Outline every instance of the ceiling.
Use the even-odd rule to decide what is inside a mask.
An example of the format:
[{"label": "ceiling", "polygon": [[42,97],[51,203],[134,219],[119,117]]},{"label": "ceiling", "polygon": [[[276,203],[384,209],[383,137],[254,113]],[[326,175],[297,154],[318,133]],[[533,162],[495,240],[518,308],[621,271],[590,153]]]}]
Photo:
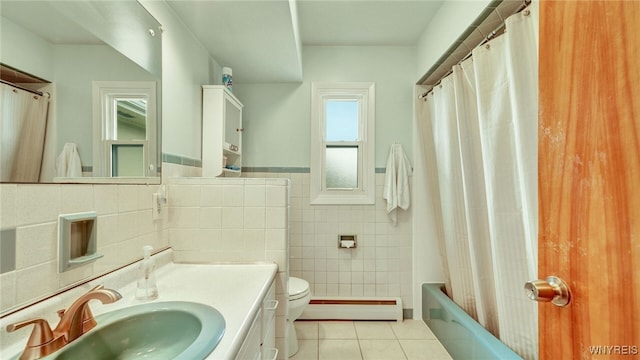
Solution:
[{"label": "ceiling", "polygon": [[186,0],[166,0],[183,23],[188,27],[220,65],[233,67],[234,83],[298,82],[302,80],[302,62],[301,53],[303,45],[332,46],[411,46],[416,44],[420,36],[444,0],[256,0],[210,0],[206,1]]},{"label": "ceiling", "polygon": [[66,16],[59,11],[52,2],[44,1],[12,1],[2,0],[0,3],[0,11],[2,16],[22,26],[53,44],[102,44],[103,42],[80,25],[75,22],[69,21]]},{"label": "ceiling", "polygon": [[[233,68],[234,83],[247,83],[302,82],[302,45],[326,46],[414,46],[431,19],[445,0],[165,0],[177,15],[220,65]],[[68,22],[63,14],[50,1],[14,1],[0,0],[2,15],[19,23],[53,43],[95,44],[101,41],[78,25]]]}]

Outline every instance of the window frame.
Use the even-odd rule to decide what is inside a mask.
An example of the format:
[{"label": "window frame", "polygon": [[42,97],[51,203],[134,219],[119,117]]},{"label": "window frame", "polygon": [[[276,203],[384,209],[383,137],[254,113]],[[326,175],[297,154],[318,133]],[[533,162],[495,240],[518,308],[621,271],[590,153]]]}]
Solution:
[{"label": "window frame", "polygon": [[[156,83],[152,81],[92,81],[93,131],[93,176],[104,177],[112,177],[112,145],[143,145],[144,177],[151,176],[158,170],[154,167],[157,162],[156,155],[159,142],[155,140],[157,132],[156,95]],[[120,98],[130,98],[147,99],[145,140],[113,140],[115,128],[116,114],[115,101]]]},{"label": "window frame", "polygon": [[145,176],[149,162],[148,158],[148,154],[149,142],[146,140],[105,140],[105,144],[106,148],[105,152],[107,153],[107,161],[106,165],[108,169],[108,177],[131,177],[127,175],[116,174],[113,166],[117,164],[118,160],[113,158],[114,147],[123,146],[137,146],[141,147],[142,151],[142,157],[143,161],[142,168],[143,175],[137,175],[132,177]]},{"label": "window frame", "polygon": [[[310,197],[310,205],[368,205],[375,204],[375,82],[312,82],[311,95],[311,138]],[[358,188],[352,189],[326,189],[326,147],[338,145],[358,146]],[[326,110],[325,103],[330,100],[358,100],[358,141],[326,141]]]}]

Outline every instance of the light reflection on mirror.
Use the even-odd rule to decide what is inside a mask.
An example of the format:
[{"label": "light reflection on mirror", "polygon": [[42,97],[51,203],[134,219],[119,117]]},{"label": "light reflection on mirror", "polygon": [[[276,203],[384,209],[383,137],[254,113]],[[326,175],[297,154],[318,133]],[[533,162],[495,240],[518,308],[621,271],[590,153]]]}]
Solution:
[{"label": "light reflection on mirror", "polygon": [[94,155],[94,174],[109,177],[131,177],[150,176],[154,174],[156,159],[154,150],[156,146],[155,135],[156,114],[155,107],[155,83],[142,81],[130,82],[108,81],[94,81],[92,85],[93,89]]},{"label": "light reflection on mirror", "polygon": [[[0,63],[9,66],[2,69],[2,79],[8,72],[4,69],[18,70],[39,80],[41,84],[23,84],[28,81],[9,81],[31,89],[49,93],[51,99],[41,165],[37,166],[39,175],[14,180],[3,177],[1,182],[93,182],[86,177],[142,176],[141,182],[159,182],[161,158],[160,128],[161,38],[160,24],[135,0],[104,1],[83,0],[79,1],[4,1],[0,3]],[[97,131],[92,94],[93,81],[152,82],[158,97],[146,103],[145,117],[138,117],[139,133],[146,132],[145,138],[135,134],[135,120],[126,124],[125,118],[115,124],[120,130],[115,138],[104,137],[96,145],[95,140]],[[60,175],[56,167],[56,159],[63,153],[67,142],[75,146],[82,163],[81,179],[75,175]],[[112,139],[123,141],[147,141],[144,145],[133,143],[127,150],[117,149],[118,169],[115,173],[111,167],[112,151],[105,142]],[[135,114],[136,98],[123,98],[121,113]],[[132,157],[132,148],[136,148],[136,165],[125,166]],[[103,158],[96,163],[96,147]],[[118,178],[107,182],[118,183]],[[151,36],[149,30],[154,30],[155,36]],[[2,169],[6,168],[3,157]]]},{"label": "light reflection on mirror", "polygon": [[147,136],[146,131],[147,98],[118,98],[116,101],[116,107],[117,121],[114,123],[116,127],[115,131],[116,136],[113,140],[137,140],[146,139]]},{"label": "light reflection on mirror", "polygon": [[[147,166],[144,154],[146,142],[147,98],[115,98],[116,113],[116,121],[113,121],[115,128],[113,132],[115,135],[112,140],[119,140],[119,144],[111,144],[111,172],[110,176],[115,177],[121,176],[132,177],[139,177],[145,175],[145,169]],[[129,141],[132,143],[121,143],[124,141]]]},{"label": "light reflection on mirror", "polygon": [[126,144],[120,143],[118,144],[111,144],[111,176],[139,177],[144,175],[144,149],[143,145],[135,144]]}]

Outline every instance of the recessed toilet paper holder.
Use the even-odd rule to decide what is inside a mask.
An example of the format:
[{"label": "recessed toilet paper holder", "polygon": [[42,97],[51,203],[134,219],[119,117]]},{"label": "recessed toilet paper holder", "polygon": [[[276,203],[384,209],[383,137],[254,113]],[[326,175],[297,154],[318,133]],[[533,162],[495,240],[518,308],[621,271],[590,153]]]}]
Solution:
[{"label": "recessed toilet paper holder", "polygon": [[357,246],[357,235],[338,235],[338,247],[341,248],[345,248],[349,249],[358,247]]},{"label": "recessed toilet paper holder", "polygon": [[524,284],[525,291],[529,299],[540,302],[550,302],[555,305],[561,307],[567,306],[571,300],[571,292],[567,283],[559,277],[553,276],[548,276],[545,281],[540,279],[527,282]]}]

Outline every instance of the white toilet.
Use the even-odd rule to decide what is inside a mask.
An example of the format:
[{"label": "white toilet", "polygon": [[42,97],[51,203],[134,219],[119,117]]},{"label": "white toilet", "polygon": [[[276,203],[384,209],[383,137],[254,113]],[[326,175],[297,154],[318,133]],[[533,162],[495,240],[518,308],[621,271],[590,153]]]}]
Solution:
[{"label": "white toilet", "polygon": [[298,342],[294,322],[303,312],[305,308],[310,302],[311,295],[308,282],[303,279],[294,277],[290,277],[288,281],[289,305],[289,317],[288,340],[288,356],[291,357],[298,351]]}]

